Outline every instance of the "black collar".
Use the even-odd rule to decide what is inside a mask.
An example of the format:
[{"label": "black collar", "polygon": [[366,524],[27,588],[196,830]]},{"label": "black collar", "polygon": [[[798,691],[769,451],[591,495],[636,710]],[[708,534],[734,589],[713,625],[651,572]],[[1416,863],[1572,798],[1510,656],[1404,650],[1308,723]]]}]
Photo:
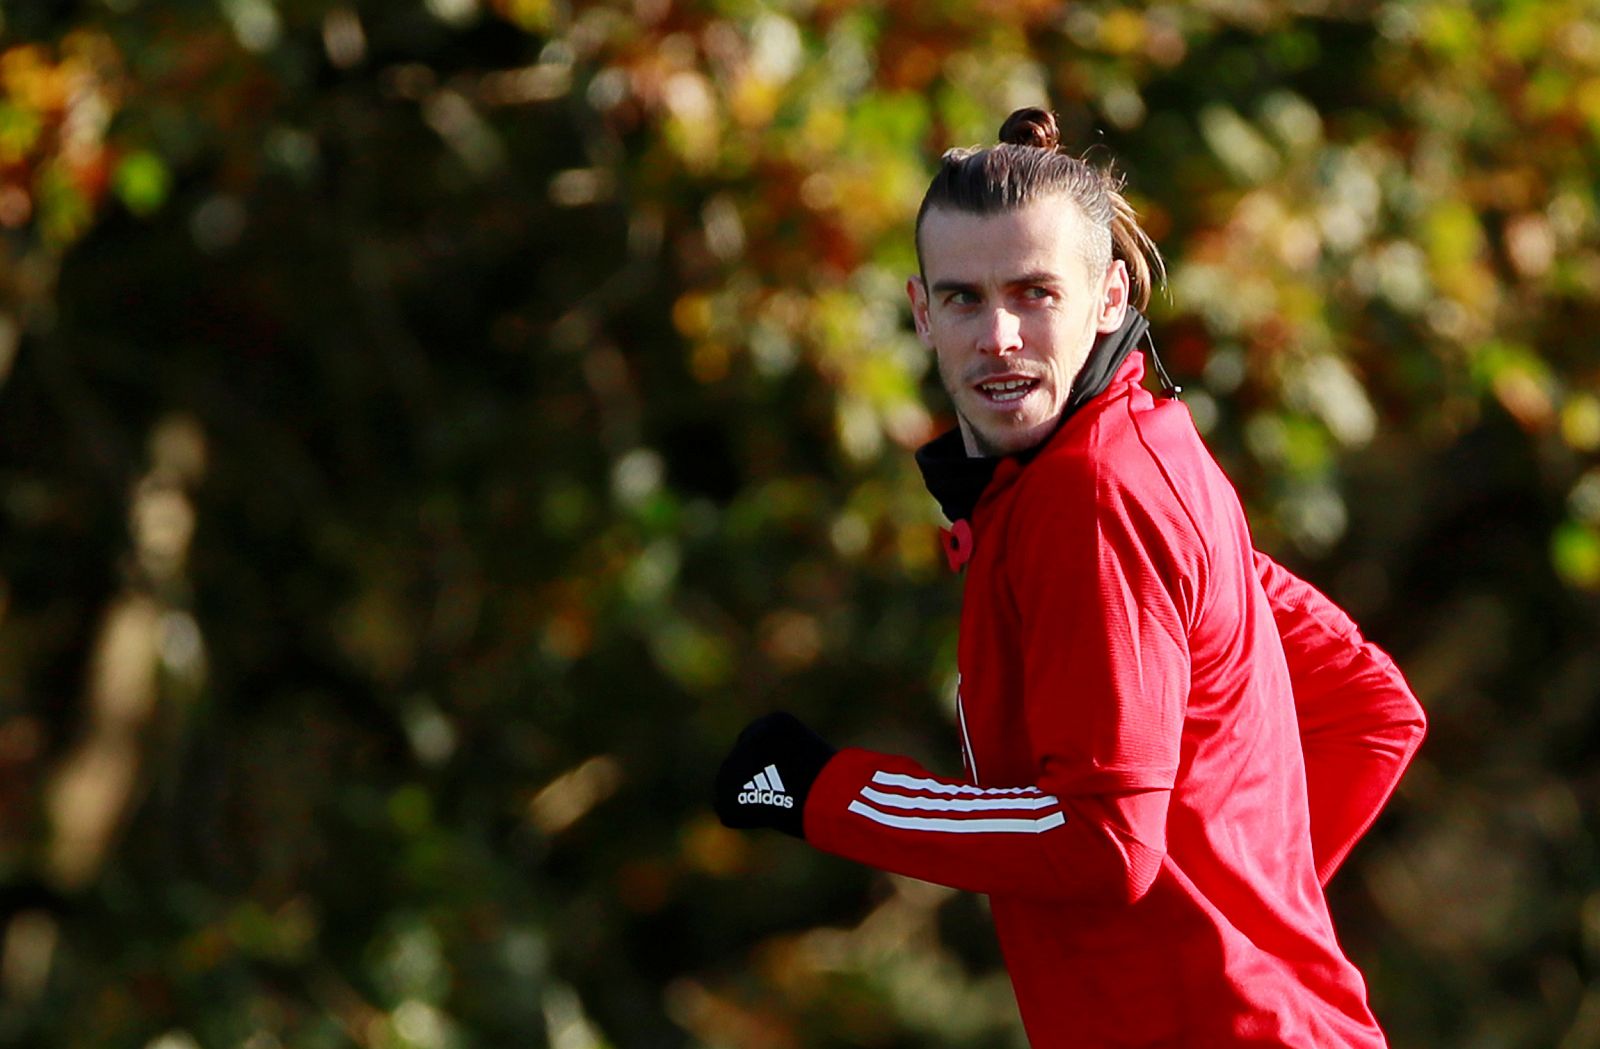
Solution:
[{"label": "black collar", "polygon": [[1084,405],[1105,390],[1120,367],[1148,330],[1148,320],[1130,305],[1122,326],[1115,332],[1101,335],[1074,381],[1072,390],[1055,427],[1036,445],[1008,456],[968,456],[958,425],[924,445],[914,454],[927,488],[934,495],[947,519],[953,522],[970,516],[999,463],[1009,456],[1025,465],[1041,450],[1062,424]]}]

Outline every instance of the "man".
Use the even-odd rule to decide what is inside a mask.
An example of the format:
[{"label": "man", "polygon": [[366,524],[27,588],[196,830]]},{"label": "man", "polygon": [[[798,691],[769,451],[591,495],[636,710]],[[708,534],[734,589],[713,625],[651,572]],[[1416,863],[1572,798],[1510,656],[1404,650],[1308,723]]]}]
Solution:
[{"label": "man", "polygon": [[934,352],[959,425],[917,453],[927,483],[951,522],[949,559],[966,573],[958,653],[958,723],[966,777],[941,777],[900,756],[831,747],[786,713],[769,715],[747,727],[717,775],[716,807],[726,825],[778,827],[827,851],[886,870],[987,894],[1025,1027],[1035,1048],[1109,1046],[1382,1047],[1363,982],[1337,942],[1321,889],[1388,797],[1423,736],[1423,714],[1396,667],[1324,596],[1254,550],[1237,495],[1203,445],[1182,402],[1143,390],[1143,306],[1161,261],[1110,176],[1058,151],[1054,117],[1035,109],[1012,114],[993,149],[947,153],[917,220],[921,273],[907,282],[917,333]]}]

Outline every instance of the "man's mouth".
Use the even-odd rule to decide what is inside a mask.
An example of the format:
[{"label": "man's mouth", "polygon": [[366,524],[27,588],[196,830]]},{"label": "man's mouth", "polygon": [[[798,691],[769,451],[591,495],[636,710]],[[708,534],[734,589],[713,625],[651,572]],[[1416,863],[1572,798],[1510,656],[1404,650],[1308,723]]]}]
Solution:
[{"label": "man's mouth", "polygon": [[1021,377],[1002,377],[978,383],[974,387],[991,402],[1002,405],[1019,401],[1040,384],[1038,379]]}]

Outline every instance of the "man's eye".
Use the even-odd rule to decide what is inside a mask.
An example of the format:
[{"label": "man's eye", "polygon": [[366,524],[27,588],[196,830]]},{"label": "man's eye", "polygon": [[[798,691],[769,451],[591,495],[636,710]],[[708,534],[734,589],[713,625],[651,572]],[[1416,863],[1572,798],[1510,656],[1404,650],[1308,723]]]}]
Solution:
[{"label": "man's eye", "polygon": [[958,291],[952,293],[947,300],[951,305],[968,305],[975,304],[978,300],[976,293],[965,291]]},{"label": "man's eye", "polygon": [[1035,300],[1045,299],[1051,296],[1050,290],[1040,286],[1032,286],[1024,290],[1024,298]]}]

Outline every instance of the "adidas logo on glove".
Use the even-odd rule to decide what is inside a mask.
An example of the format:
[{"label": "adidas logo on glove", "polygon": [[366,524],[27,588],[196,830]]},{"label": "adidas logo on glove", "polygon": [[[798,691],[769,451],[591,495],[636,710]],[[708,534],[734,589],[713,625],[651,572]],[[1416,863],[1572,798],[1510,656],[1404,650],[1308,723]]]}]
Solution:
[{"label": "adidas logo on glove", "polygon": [[744,784],[742,790],[736,798],[740,804],[762,804],[778,806],[787,809],[793,807],[794,799],[786,791],[775,764],[768,764],[764,771],[757,773],[754,778]]},{"label": "adidas logo on glove", "polygon": [[719,767],[713,785],[713,804],[723,826],[736,829],[771,828],[804,839],[804,818],[808,795],[821,772],[837,751],[789,713],[778,711],[755,719],[741,731],[733,749]]}]

